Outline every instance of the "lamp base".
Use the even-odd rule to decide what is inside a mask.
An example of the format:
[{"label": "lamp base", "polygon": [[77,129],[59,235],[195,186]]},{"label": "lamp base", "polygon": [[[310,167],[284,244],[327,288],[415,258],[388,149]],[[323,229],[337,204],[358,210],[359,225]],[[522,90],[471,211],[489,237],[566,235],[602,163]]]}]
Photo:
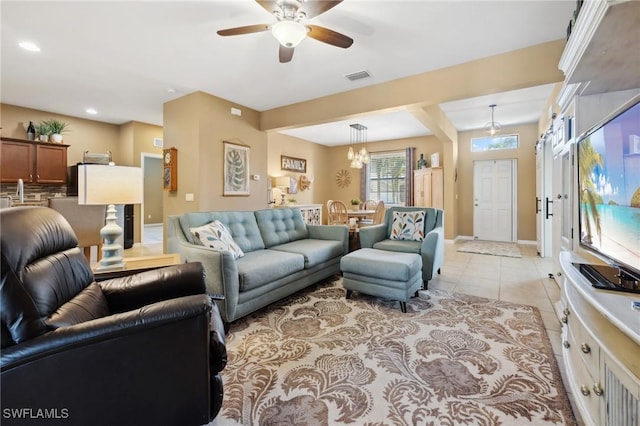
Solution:
[{"label": "lamp base", "polygon": [[119,237],[123,234],[122,228],[117,224],[116,211],[115,205],[111,204],[107,207],[106,225],[101,229],[100,234],[103,240],[102,253],[102,257],[95,269],[101,271],[109,269],[124,269],[125,265],[122,254],[122,247],[117,241]]}]

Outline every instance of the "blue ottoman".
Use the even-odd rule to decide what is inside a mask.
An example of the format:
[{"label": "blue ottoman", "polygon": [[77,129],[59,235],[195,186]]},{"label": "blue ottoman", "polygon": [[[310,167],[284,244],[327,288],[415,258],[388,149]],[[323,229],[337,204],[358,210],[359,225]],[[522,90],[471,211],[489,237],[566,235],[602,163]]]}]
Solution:
[{"label": "blue ottoman", "polygon": [[346,299],[351,298],[352,290],[373,296],[382,297],[400,301],[401,311],[406,313],[406,302],[412,297],[417,295],[418,290],[422,288],[422,259],[419,254],[387,251],[368,248],[357,250],[346,255],[341,260],[341,270],[343,278],[343,285],[346,290]]}]

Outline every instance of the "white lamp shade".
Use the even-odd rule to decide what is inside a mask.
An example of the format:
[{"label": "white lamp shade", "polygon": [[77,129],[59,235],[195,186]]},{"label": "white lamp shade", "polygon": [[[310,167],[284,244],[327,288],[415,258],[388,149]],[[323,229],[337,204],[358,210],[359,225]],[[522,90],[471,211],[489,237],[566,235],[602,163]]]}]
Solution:
[{"label": "white lamp shade", "polygon": [[285,21],[280,21],[273,25],[271,30],[273,35],[279,42],[283,46],[290,48],[296,47],[305,37],[307,33],[307,28],[303,25],[297,22],[284,20]]},{"label": "white lamp shade", "polygon": [[278,187],[289,187],[290,182],[290,178],[286,176],[276,177],[276,182],[275,186]]},{"label": "white lamp shade", "polygon": [[143,198],[143,180],[142,169],[137,167],[91,164],[93,165],[78,165],[78,204],[86,205],[133,204],[138,204],[142,202]]}]

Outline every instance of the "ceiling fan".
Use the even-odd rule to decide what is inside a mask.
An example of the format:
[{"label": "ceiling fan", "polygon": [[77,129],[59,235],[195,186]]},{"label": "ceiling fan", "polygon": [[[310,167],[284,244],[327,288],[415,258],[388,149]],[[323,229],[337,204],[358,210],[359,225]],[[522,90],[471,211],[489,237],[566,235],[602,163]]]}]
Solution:
[{"label": "ceiling fan", "polygon": [[296,46],[307,36],[324,43],[343,48],[349,48],[354,40],[345,35],[321,26],[301,23],[301,21],[313,18],[331,9],[344,0],[256,0],[256,2],[276,18],[277,22],[273,24],[259,24],[219,30],[217,34],[221,36],[230,36],[270,31],[279,42],[279,59],[282,64],[291,61]]}]

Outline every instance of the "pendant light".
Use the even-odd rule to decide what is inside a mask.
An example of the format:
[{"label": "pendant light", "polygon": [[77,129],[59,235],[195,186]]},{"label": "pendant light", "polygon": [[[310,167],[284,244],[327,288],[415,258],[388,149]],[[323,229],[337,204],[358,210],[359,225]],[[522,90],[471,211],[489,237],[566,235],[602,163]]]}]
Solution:
[{"label": "pendant light", "polygon": [[370,156],[366,148],[367,138],[367,127],[361,124],[350,124],[350,144],[347,156],[347,159],[350,160],[350,164],[351,168],[361,169],[363,165],[369,163]]},{"label": "pendant light", "polygon": [[485,126],[485,130],[489,135],[494,136],[501,132],[501,125],[497,122],[494,119],[494,110],[497,105],[493,104],[488,106],[491,108],[491,122],[487,123]]}]

